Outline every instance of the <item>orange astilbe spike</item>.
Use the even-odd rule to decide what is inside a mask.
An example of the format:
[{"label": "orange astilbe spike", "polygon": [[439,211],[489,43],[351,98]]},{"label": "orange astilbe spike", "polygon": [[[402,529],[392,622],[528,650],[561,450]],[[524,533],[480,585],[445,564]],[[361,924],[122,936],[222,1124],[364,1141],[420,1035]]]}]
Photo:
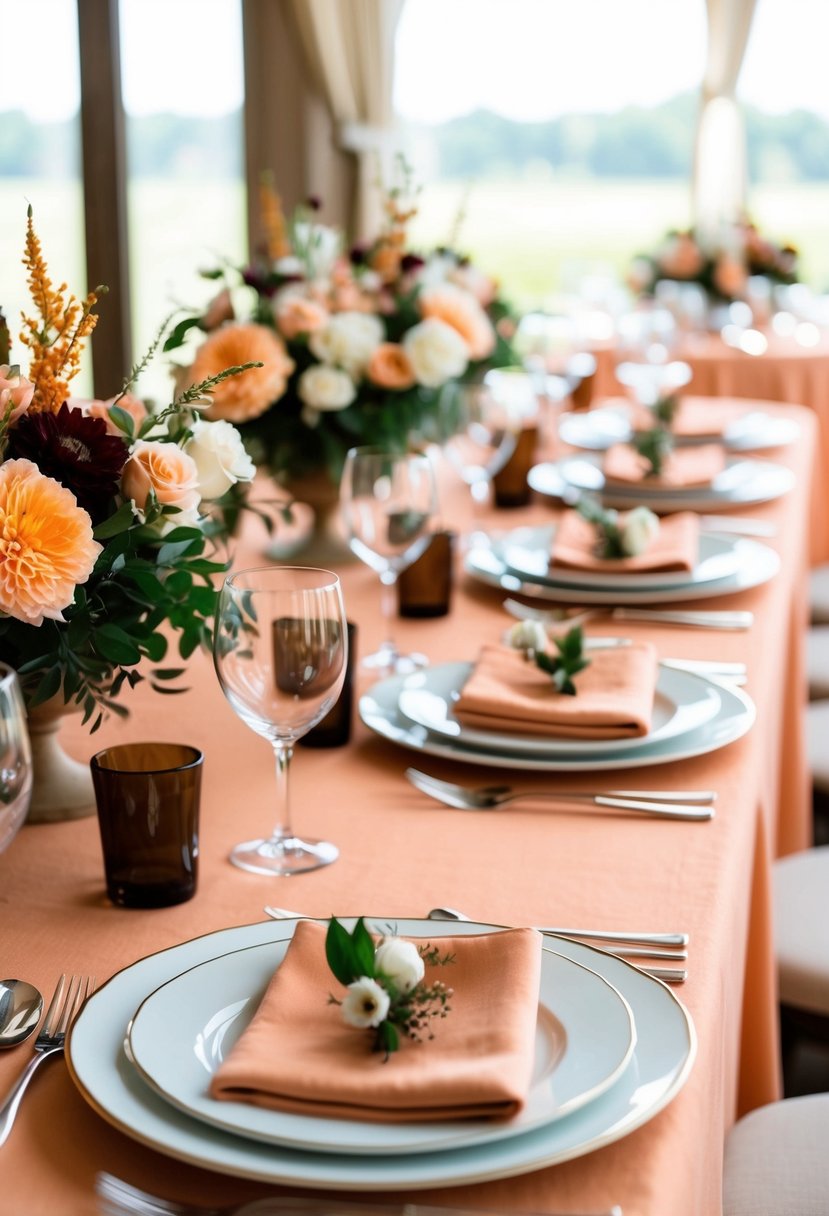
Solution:
[{"label": "orange astilbe spike", "polygon": [[275,261],[290,254],[291,249],[287,234],[286,220],[279,195],[276,191],[271,174],[263,174],[260,183],[260,211],[265,237],[267,253],[270,260]]},{"label": "orange astilbe spike", "polygon": [[80,360],[86,340],[94,329],[98,319],[93,310],[102,287],[90,292],[82,302],[69,292],[65,282],[55,289],[50,278],[39,238],[34,230],[32,210],[29,206],[23,263],[28,271],[28,287],[37,314],[33,317],[22,315],[23,330],[19,339],[31,352],[29,378],[36,387],[30,410],[56,412],[69,395],[69,383],[80,369]]}]

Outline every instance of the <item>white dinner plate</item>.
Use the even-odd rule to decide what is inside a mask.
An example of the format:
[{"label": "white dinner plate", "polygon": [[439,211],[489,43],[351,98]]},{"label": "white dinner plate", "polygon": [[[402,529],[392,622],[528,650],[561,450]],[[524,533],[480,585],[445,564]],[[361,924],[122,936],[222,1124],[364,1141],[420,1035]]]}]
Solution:
[{"label": "white dinner plate", "polygon": [[780,569],[780,558],[774,550],[759,542],[742,538],[733,540],[733,550],[737,560],[737,568],[732,575],[708,581],[654,587],[638,590],[612,584],[609,588],[566,584],[549,577],[542,581],[536,576],[522,575],[508,566],[506,558],[516,532],[525,550],[528,534],[533,535],[534,530],[519,529],[488,541],[482,533],[476,533],[474,544],[465,556],[465,571],[477,580],[509,592],[546,600],[583,605],[652,605],[678,603],[730,595],[761,585],[775,576]]},{"label": "white dinner plate", "polygon": [[660,667],[654,699],[652,727],[648,735],[611,740],[584,740],[543,737],[517,732],[508,734],[465,727],[455,715],[454,709],[461,691],[473,668],[472,662],[452,662],[435,665],[406,677],[398,701],[399,710],[404,717],[436,734],[453,739],[466,747],[518,753],[537,757],[561,755],[569,757],[580,755],[586,760],[611,748],[615,753],[639,751],[661,741],[687,734],[715,717],[721,706],[720,689],[710,682],[700,680],[688,672]]},{"label": "white dinner plate", "polygon": [[[290,943],[286,941],[239,950],[194,967],[153,992],[138,1009],[129,1032],[130,1054],[143,1077],[173,1105],[203,1121],[253,1139],[313,1152],[384,1155],[445,1151],[466,1145],[491,1143],[551,1124],[599,1096],[619,1078],[631,1059],[636,1033],[628,1004],[602,976],[551,952],[543,954],[533,1082],[524,1110],[511,1120],[475,1119],[408,1123],[386,1123],[295,1115],[238,1102],[216,1101],[206,1093],[211,1078],[247,1027]],[[381,935],[384,925],[373,925]],[[356,1033],[343,1026],[343,1034]]]},{"label": "white dinner plate", "polygon": [[[124,1055],[124,1032],[136,1008],[154,990],[184,970],[231,951],[287,939],[286,924],[266,922],[219,931],[154,954],[121,971],[92,995],[72,1028],[65,1050],[70,1073],[81,1093],[99,1114],[132,1138],[173,1158],[232,1175],[317,1189],[414,1191],[437,1186],[463,1185],[523,1174],[578,1157],[621,1139],[661,1111],[681,1089],[690,1072],[696,1052],[696,1035],[688,1013],[667,987],[621,959],[565,939],[550,940],[555,952],[597,971],[625,997],[632,1011],[638,1037],[631,1062],[616,1084],[580,1110],[552,1125],[498,1142],[439,1153],[382,1156],[309,1153],[247,1139],[210,1126],[174,1108],[143,1081]],[[399,933],[437,937],[497,930],[499,926],[397,919]],[[381,923],[389,918],[371,917]]]},{"label": "white dinner plate", "polygon": [[[692,446],[721,439],[724,446],[731,451],[738,452],[771,450],[790,445],[800,437],[800,424],[795,420],[770,414],[758,409],[748,409],[745,414],[729,423],[720,435],[713,432],[709,435],[691,436],[673,436],[677,447]],[[617,406],[603,406],[594,410],[561,414],[559,422],[559,436],[568,446],[602,452],[617,443],[629,442],[634,434],[626,407],[621,404]]]},{"label": "white dinner plate", "polygon": [[521,577],[546,585],[588,587],[613,591],[620,589],[643,592],[670,587],[691,588],[728,578],[735,574],[743,563],[743,555],[736,538],[703,532],[699,537],[698,561],[691,571],[667,572],[588,571],[550,566],[550,555],[554,544],[555,526],[515,528],[498,548],[509,571]]},{"label": "white dinner plate", "polygon": [[583,492],[599,493],[605,506],[625,508],[645,504],[655,512],[665,514],[682,510],[707,511],[746,507],[777,499],[790,491],[795,483],[794,473],[785,466],[766,461],[750,460],[730,460],[723,471],[716,476],[710,485],[673,490],[662,487],[648,487],[645,481],[628,486],[618,483],[606,486],[599,460],[584,456],[536,465],[530,470],[527,480],[531,488],[538,493],[572,502]]},{"label": "white dinner plate", "polygon": [[[631,751],[613,742],[606,742],[589,755],[580,750],[559,754],[529,755],[507,748],[468,747],[460,740],[446,738],[407,718],[400,710],[399,701],[408,676],[394,676],[374,684],[360,699],[359,710],[363,722],[380,736],[411,750],[471,764],[517,770],[548,772],[583,772],[606,771],[659,765],[708,753],[733,742],[743,736],[753,724],[756,711],[753,703],[744,691],[726,683],[714,685],[721,704],[713,717],[687,733],[653,743],[645,740],[640,748]],[[706,685],[712,684],[704,677],[685,671],[682,675]]]}]

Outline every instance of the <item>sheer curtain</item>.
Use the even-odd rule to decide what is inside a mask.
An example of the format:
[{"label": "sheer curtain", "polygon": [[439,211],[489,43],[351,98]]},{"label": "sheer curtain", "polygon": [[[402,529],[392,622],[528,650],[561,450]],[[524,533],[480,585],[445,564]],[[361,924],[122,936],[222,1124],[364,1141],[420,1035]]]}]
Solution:
[{"label": "sheer curtain", "polygon": [[356,156],[358,172],[353,211],[354,233],[358,239],[376,232],[380,218],[377,180],[389,177],[393,155],[397,149],[392,102],[395,33],[404,0],[291,0],[292,11],[302,40],[308,67],[324,96],[335,122],[340,146]]},{"label": "sheer curtain", "polygon": [[706,0],[708,23],[707,63],[702,88],[702,102],[696,141],[693,192],[695,222],[701,233],[714,235],[737,217],[745,202],[746,177],[745,135],[742,115],[734,94],[744,57],[757,0]]}]

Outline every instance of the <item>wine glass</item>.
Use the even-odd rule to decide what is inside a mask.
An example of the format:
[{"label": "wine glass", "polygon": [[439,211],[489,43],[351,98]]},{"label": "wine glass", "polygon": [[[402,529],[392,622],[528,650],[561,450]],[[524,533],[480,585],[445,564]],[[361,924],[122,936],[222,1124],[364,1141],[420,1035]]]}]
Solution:
[{"label": "wine glass", "polygon": [[226,579],[219,598],[214,637],[214,662],[219,681],[232,708],[245,724],[272,744],[276,761],[277,807],[276,826],[269,837],[239,844],[231,851],[231,862],[255,874],[290,875],[322,867],[336,860],[339,851],[332,843],[298,838],[291,828],[289,797],[289,767],[295,742],[328,713],[340,694],[346,673],[347,627],[339,578],[327,570],[296,567],[270,567],[240,571]]},{"label": "wine glass", "polygon": [[492,479],[506,464],[516,448],[520,421],[508,398],[501,395],[489,383],[461,384],[454,382],[446,385],[441,392],[439,404],[439,429],[444,452],[469,487],[474,503],[485,506],[489,500]]},{"label": "wine glass", "polygon": [[0,663],[0,854],[11,843],[28,812],[32,789],[32,761],[26,714],[16,674],[10,667]]},{"label": "wine glass", "polygon": [[436,482],[431,461],[423,453],[396,453],[370,446],[353,448],[348,452],[341,482],[340,501],[350,547],[355,554],[379,575],[382,588],[381,607],[388,636],[377,652],[362,659],[363,666],[403,673],[428,663],[423,655],[402,655],[391,637],[391,620],[394,613],[395,586],[400,573],[423,553],[430,542],[437,506]]}]

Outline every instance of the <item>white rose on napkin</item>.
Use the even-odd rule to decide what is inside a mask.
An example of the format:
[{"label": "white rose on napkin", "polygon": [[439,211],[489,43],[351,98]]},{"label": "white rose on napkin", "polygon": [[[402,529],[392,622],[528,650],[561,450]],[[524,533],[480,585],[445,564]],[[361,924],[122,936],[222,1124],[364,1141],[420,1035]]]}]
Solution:
[{"label": "white rose on napkin", "polygon": [[423,978],[425,973],[425,965],[415,945],[411,942],[402,940],[396,937],[388,937],[375,950],[375,963],[377,971],[390,979],[402,992],[407,992],[414,988]]},{"label": "white rose on napkin", "polygon": [[389,1010],[390,1000],[388,993],[374,979],[362,977],[348,985],[347,993],[341,1004],[342,1015],[347,1024],[357,1028],[377,1028],[384,1020]]},{"label": "white rose on napkin", "polygon": [[539,621],[529,620],[523,620],[515,623],[510,629],[507,636],[508,644],[515,649],[524,650],[545,651],[547,643],[547,637],[545,628]]},{"label": "white rose on napkin", "polygon": [[646,551],[658,534],[660,529],[660,523],[658,517],[646,507],[640,506],[628,513],[622,530],[620,539],[623,552],[626,556],[636,556]]}]

